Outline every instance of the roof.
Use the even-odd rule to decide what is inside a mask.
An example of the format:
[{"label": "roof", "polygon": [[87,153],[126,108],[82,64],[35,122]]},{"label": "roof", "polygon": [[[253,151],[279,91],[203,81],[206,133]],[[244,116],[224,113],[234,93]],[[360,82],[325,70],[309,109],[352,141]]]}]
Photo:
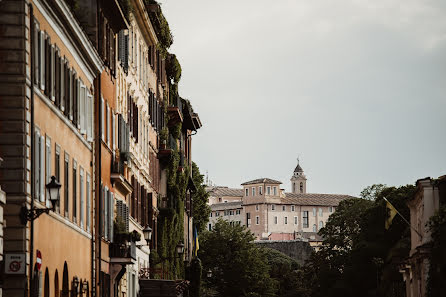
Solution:
[{"label": "roof", "polygon": [[328,194],[306,193],[304,194],[286,193],[284,198],[281,198],[279,204],[289,204],[310,206],[336,206],[343,200],[348,199],[357,198],[349,195],[333,194]]},{"label": "roof", "polygon": [[217,186],[215,187],[206,187],[206,191],[211,195],[209,196],[219,197],[223,197],[227,196],[234,197],[243,197],[243,189],[238,189],[225,187]]},{"label": "roof", "polygon": [[299,164],[300,163],[298,163],[294,171],[295,172],[303,172],[303,170]]},{"label": "roof", "polygon": [[234,202],[218,203],[210,205],[211,210],[222,210],[231,209],[242,208],[242,201],[238,201]]},{"label": "roof", "polygon": [[282,182],[275,180],[267,178],[260,178],[258,179],[257,179],[240,184],[243,185],[257,184],[261,183],[278,184],[282,184]]}]

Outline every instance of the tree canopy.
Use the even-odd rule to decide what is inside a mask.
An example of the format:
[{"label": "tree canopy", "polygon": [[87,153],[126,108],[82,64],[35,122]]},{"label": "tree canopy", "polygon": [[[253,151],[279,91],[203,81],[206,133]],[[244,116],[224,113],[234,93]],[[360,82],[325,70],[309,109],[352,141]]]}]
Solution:
[{"label": "tree canopy", "polygon": [[208,287],[212,288],[216,292],[218,296],[227,296],[236,297],[247,296],[266,297],[275,296],[277,281],[271,278],[269,273],[270,268],[267,262],[265,251],[254,244],[255,237],[245,226],[235,225],[231,225],[225,220],[219,219],[214,226],[212,230],[204,232],[200,238],[200,245],[199,256],[202,261],[203,271],[212,270],[212,275],[206,282]]},{"label": "tree canopy", "polygon": [[193,194],[193,218],[194,224],[196,227],[199,234],[205,229],[209,219],[209,215],[211,211],[209,205],[207,204],[209,195],[206,191],[204,183],[204,178],[201,174],[198,167],[194,161],[192,164],[192,178],[195,185],[197,189],[196,193]]}]

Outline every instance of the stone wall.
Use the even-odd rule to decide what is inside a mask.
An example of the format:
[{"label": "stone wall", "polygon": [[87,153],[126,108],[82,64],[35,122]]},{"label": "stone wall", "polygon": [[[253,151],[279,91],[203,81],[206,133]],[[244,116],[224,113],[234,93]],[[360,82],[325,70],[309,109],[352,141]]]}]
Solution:
[{"label": "stone wall", "polygon": [[309,242],[297,240],[291,240],[287,241],[256,241],[255,244],[261,247],[265,247],[277,250],[294,259],[300,264],[298,265],[303,265],[306,260],[308,260],[313,250],[310,245]]}]

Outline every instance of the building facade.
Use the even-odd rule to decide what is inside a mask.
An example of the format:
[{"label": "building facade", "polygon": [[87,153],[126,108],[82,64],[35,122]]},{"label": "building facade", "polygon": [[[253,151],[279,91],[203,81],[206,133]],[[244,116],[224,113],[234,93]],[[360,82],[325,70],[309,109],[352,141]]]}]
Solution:
[{"label": "building facade", "polygon": [[[169,161],[174,154],[179,156],[179,172],[189,172],[192,162],[192,136],[202,126],[189,101],[180,98],[177,91],[170,95],[173,83],[166,69],[166,60],[172,56],[159,41],[161,10],[156,1],[120,1],[8,0],[0,2],[0,68],[0,155],[5,159],[0,169],[0,227],[3,227],[3,217],[9,222],[0,234],[0,254],[13,269],[7,270],[0,281],[5,296],[137,296],[139,292],[139,277],[150,278],[155,276],[150,269],[150,256],[156,252],[160,237],[158,219],[162,202],[179,200],[178,193],[169,192]],[[186,247],[185,261],[192,259],[192,194],[194,187],[189,173],[182,215],[180,242]],[[58,203],[53,206],[46,188],[52,177],[61,185]],[[184,272],[166,276],[172,279],[184,276]],[[172,137],[173,126],[180,128],[179,134]],[[152,239],[145,240],[148,229],[152,231]],[[167,136],[161,136],[167,130]]]},{"label": "building facade", "polygon": [[208,227],[210,230],[220,217],[231,222],[239,223],[248,227],[259,240],[286,240],[305,239],[318,245],[322,240],[317,234],[320,229],[324,227],[329,217],[335,210],[340,201],[354,197],[346,195],[306,193],[306,176],[298,163],[291,179],[293,193],[287,193],[280,187],[282,182],[266,178],[256,179],[242,184],[243,189],[231,189],[223,187],[208,187],[210,205],[212,210]]},{"label": "building facade", "polygon": [[427,285],[429,273],[429,262],[431,235],[428,225],[429,220],[435,213],[446,201],[446,175],[437,179],[427,178],[418,180],[416,183],[417,190],[414,196],[410,198],[407,204],[410,211],[411,237],[411,248],[409,253],[409,257],[401,267],[400,271],[406,284],[406,296],[411,297],[422,297],[427,296]]}]

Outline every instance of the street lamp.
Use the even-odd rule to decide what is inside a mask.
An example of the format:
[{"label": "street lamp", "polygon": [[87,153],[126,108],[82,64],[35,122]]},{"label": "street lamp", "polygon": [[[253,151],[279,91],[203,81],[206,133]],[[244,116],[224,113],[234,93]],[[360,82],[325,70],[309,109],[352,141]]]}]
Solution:
[{"label": "street lamp", "polygon": [[184,254],[184,245],[181,241],[178,245],[177,243],[176,250],[178,254],[178,255],[182,256],[180,255]]},{"label": "street lamp", "polygon": [[146,240],[147,246],[151,240],[152,236],[152,229],[147,225],[145,229],[143,231],[144,239]]},{"label": "street lamp", "polygon": [[46,187],[49,199],[53,207],[51,208],[36,209],[32,208],[28,210],[26,206],[22,206],[20,215],[22,224],[26,224],[27,221],[32,221],[38,218],[41,214],[46,213],[48,214],[50,210],[54,211],[57,204],[60,198],[60,191],[61,185],[56,180],[55,176],[51,176],[51,181],[44,187]]}]

